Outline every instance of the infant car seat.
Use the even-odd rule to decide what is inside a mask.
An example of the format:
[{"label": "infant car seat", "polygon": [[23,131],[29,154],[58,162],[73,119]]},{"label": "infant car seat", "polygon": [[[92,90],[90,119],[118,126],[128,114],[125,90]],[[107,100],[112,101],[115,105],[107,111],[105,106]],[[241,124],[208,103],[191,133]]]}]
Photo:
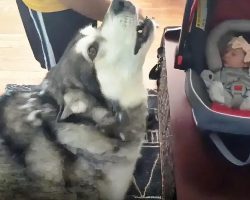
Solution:
[{"label": "infant car seat", "polygon": [[[203,69],[218,70],[222,67],[219,50],[225,43],[226,39],[230,36],[235,35],[243,35],[250,40],[250,15],[249,8],[250,4],[249,0],[188,0],[186,6],[185,14],[183,22],[181,35],[178,48],[176,54],[175,68],[186,71],[186,77],[185,90],[192,109],[194,121],[201,132],[208,136],[222,154],[232,163],[239,166],[250,164],[250,111],[235,109],[211,101],[204,83],[200,75]],[[219,27],[217,32],[216,27]]]}]

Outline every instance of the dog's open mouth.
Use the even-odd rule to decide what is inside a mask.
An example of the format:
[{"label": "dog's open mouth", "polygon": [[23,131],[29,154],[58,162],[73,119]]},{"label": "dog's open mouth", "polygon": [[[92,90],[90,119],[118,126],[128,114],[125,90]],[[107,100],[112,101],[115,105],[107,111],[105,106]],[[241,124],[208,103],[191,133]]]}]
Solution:
[{"label": "dog's open mouth", "polygon": [[[140,50],[143,51],[142,49],[148,50],[147,49],[149,48],[143,48],[144,44],[148,44],[147,47],[151,44],[151,40],[154,30],[154,24],[152,20],[146,17],[144,20],[140,21],[138,18],[139,13],[136,7],[133,3],[128,0],[113,0],[104,20],[102,26],[103,28],[106,21],[113,25],[117,23],[116,27],[118,25],[123,34],[125,38],[131,41],[127,43],[131,43],[135,42],[134,45],[134,55],[137,55]],[[108,28],[106,32],[110,32]],[[116,34],[120,35],[120,31]],[[136,31],[136,35],[135,33],[134,31]]]},{"label": "dog's open mouth", "polygon": [[137,34],[136,44],[134,52],[134,54],[137,54],[143,43],[145,43],[148,39],[150,35],[152,30],[153,30],[153,26],[154,26],[152,21],[148,18],[146,17],[143,21],[142,20],[136,28]]},{"label": "dog's open mouth", "polygon": [[152,21],[148,18],[147,17],[142,21],[141,21],[137,27],[137,37],[142,39],[146,39],[148,38],[153,27],[153,25]]}]

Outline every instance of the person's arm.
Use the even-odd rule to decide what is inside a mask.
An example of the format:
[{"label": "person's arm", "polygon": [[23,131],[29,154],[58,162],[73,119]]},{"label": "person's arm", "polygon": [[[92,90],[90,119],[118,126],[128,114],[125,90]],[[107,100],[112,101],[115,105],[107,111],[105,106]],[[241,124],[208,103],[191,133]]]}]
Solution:
[{"label": "person's arm", "polygon": [[[102,21],[108,9],[111,2],[110,0],[60,0],[61,4],[62,3],[69,8],[72,9],[81,14],[92,19]],[[144,18],[141,9],[139,9],[139,16],[142,20]]]},{"label": "person's arm", "polygon": [[61,4],[62,3],[69,8],[72,9],[81,14],[92,19],[98,20],[101,21],[103,20],[104,16],[108,9],[110,4],[110,0],[60,0]]}]

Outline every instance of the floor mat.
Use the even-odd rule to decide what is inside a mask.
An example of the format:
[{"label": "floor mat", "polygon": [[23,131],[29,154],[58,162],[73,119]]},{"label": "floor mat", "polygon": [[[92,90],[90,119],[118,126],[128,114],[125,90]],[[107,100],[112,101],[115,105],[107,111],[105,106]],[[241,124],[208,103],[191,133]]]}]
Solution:
[{"label": "floor mat", "polygon": [[145,200],[147,199],[154,200],[162,199],[162,176],[161,169],[160,146],[160,140],[158,128],[157,107],[158,103],[157,92],[156,90],[148,90],[148,110],[149,114],[148,121],[147,133],[142,148],[141,153],[142,157],[138,160],[135,171],[133,181],[128,192],[126,200],[132,200],[136,199]]}]

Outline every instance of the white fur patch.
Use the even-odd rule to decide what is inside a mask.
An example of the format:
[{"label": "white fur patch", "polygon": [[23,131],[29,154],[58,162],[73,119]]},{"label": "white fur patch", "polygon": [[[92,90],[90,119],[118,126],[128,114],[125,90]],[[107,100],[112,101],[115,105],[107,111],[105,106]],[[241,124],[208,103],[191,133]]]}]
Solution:
[{"label": "white fur patch", "polygon": [[119,134],[122,141],[125,141],[126,139],[124,134],[122,133]]},{"label": "white fur patch", "polygon": [[94,38],[90,37],[88,39],[84,38],[80,39],[77,43],[75,48],[76,52],[82,54],[83,57],[90,63],[92,63],[92,60],[89,58],[87,50],[90,44],[94,42]]},{"label": "white fur patch", "polygon": [[[97,74],[98,79],[100,83],[102,92],[107,98],[118,101],[122,107],[126,108],[130,108],[136,106],[141,103],[146,101],[146,91],[143,83],[141,71],[140,69],[138,72],[129,72],[130,68],[124,65],[132,65],[133,64],[128,62],[118,64],[118,62],[116,66],[110,66],[112,65],[107,63],[106,67],[99,67],[99,61],[96,68]],[[115,67],[119,65],[119,68]],[[101,61],[100,64],[101,66]]]},{"label": "white fur patch", "polygon": [[68,106],[70,108],[73,113],[83,113],[87,110],[88,106],[88,101],[80,90],[69,90],[64,96],[64,101],[67,107]]},{"label": "white fur patch", "polygon": [[141,47],[138,53],[135,56],[134,51],[137,35],[136,31],[137,21],[137,17],[132,16],[128,13],[124,13],[114,17],[113,16],[105,18],[105,24],[100,31],[100,36],[105,38],[105,43],[103,43],[99,51],[104,51],[103,56],[97,56],[94,62],[98,79],[100,83],[102,93],[108,98],[117,101],[125,108],[130,108],[136,106],[141,103],[146,101],[146,91],[143,82],[143,77],[142,70],[146,54],[153,40],[154,30],[152,32],[147,41]]},{"label": "white fur patch", "polygon": [[132,176],[131,176],[134,170],[135,166],[135,160],[134,162],[130,162],[118,164],[116,165],[110,166],[106,169],[107,177],[107,181],[100,181],[98,182],[99,188],[104,196],[110,200],[123,200],[128,188],[130,183],[131,183]]},{"label": "white fur patch", "polygon": [[86,111],[87,107],[87,106],[84,102],[78,101],[79,102],[74,102],[70,107],[73,113],[84,113]]},{"label": "white fur patch", "polygon": [[41,110],[35,110],[33,111],[28,115],[26,119],[28,120],[26,121],[33,122],[31,123],[35,126],[40,126],[42,124],[41,120],[37,118],[37,114],[41,113],[43,111]]},{"label": "white fur patch", "polygon": [[92,111],[92,115],[93,119],[97,122],[101,122],[105,116],[106,114],[107,116],[108,112],[107,110],[103,108],[97,107],[98,108],[93,108]]},{"label": "white fur patch", "polygon": [[[146,54],[153,40],[154,30],[152,32],[147,41],[141,47],[138,53],[134,56],[134,50],[136,42],[137,32],[136,34],[137,17],[125,12],[116,16],[108,16],[105,20],[105,26],[102,26],[101,29],[96,29],[90,26],[83,29],[79,32],[85,36],[77,42],[75,49],[77,53],[81,53],[88,62],[94,64],[103,94],[106,97],[113,100],[117,100],[121,105],[121,106],[126,108],[133,107],[145,101],[146,99],[146,91],[143,84],[142,69],[145,59]],[[94,60],[94,63],[92,61],[89,57],[87,52],[89,45],[99,38],[105,38],[100,43],[98,51],[98,54]]]},{"label": "white fur patch", "polygon": [[45,91],[45,89],[46,91],[49,86],[49,82],[46,78],[45,81],[44,79],[41,85],[41,89]]},{"label": "white fur patch", "polygon": [[111,151],[114,149],[114,145],[112,142],[112,140],[106,137],[100,133],[88,126],[81,125],[67,124],[61,123],[57,125],[59,130],[58,135],[58,140],[63,144],[70,147],[84,149],[92,153],[101,154],[107,151]]},{"label": "white fur patch", "polygon": [[28,99],[27,103],[18,107],[18,109],[23,110],[27,109],[31,109],[34,105],[34,103],[36,100],[36,98],[32,98]]},{"label": "white fur patch", "polygon": [[87,26],[87,27],[81,30],[80,31],[81,34],[85,36],[77,42],[75,48],[76,52],[82,54],[82,55],[89,63],[93,63],[89,56],[87,51],[88,51],[89,46],[95,41],[96,41],[97,36],[98,32],[96,29],[91,26]]},{"label": "white fur patch", "polygon": [[50,181],[61,183],[63,181],[62,170],[63,172],[62,161],[60,155],[60,154],[55,148],[49,141],[42,137],[39,137],[35,138],[33,142],[32,142],[28,152],[27,151],[26,161],[31,172],[38,176],[38,177],[43,178]]},{"label": "white fur patch", "polygon": [[45,92],[46,91],[48,90],[50,83],[47,79],[44,79],[41,85],[41,92],[40,90],[39,95],[43,95]]},{"label": "white fur patch", "polygon": [[88,26],[87,26],[84,28],[80,30],[80,33],[85,36],[92,35],[93,36],[97,35],[97,31],[96,28],[95,28],[90,25]]}]

